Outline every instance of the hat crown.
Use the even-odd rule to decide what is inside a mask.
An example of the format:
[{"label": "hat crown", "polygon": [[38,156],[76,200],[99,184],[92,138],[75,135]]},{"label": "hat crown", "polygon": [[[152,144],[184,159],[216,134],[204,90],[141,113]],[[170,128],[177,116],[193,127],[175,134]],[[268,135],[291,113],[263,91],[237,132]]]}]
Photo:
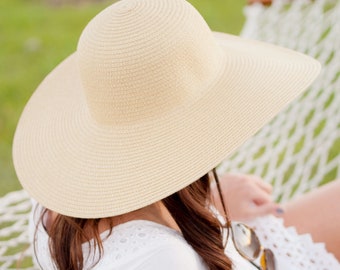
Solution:
[{"label": "hat crown", "polygon": [[139,122],[161,115],[198,98],[203,95],[209,83],[214,80],[221,64],[222,53],[205,21],[201,16],[190,4],[183,0],[123,0],[109,7],[95,17],[84,30],[79,41],[77,51],[78,61],[81,77],[90,114],[100,124],[109,125],[116,124],[121,125]]}]

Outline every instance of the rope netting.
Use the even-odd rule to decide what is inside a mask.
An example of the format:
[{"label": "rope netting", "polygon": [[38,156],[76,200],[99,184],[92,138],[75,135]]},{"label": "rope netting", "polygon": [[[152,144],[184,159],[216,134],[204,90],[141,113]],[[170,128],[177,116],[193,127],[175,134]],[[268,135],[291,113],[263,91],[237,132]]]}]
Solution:
[{"label": "rope netting", "polygon": [[325,0],[307,1],[301,0],[289,1],[277,0],[268,8],[258,4],[246,7],[245,12],[247,20],[242,32],[243,37],[256,39],[273,43],[305,53],[319,60],[323,66],[323,71],[307,92],[294,102],[249,140],[229,159],[224,162],[219,169],[223,171],[235,171],[260,175],[274,186],[274,196],[278,201],[283,201],[340,177],[340,34],[340,0]]},{"label": "rope netting", "polygon": [[32,249],[29,244],[28,229],[28,214],[31,208],[31,204],[28,194],[23,190],[8,193],[8,194],[0,199],[0,269],[34,269],[33,266],[31,257]]},{"label": "rope netting", "polygon": [[[318,79],[308,91],[288,107],[252,138],[245,143],[237,152],[220,166],[219,171],[234,171],[246,173],[253,173],[261,176],[267,181],[273,184],[275,198],[282,201],[294,196],[339,177],[340,157],[340,57],[340,23],[337,17],[340,13],[340,1],[324,0],[309,1],[299,0],[291,1],[276,0],[269,8],[258,4],[246,7],[245,11],[247,19],[242,36],[274,43],[306,53],[318,59],[324,66],[322,73]],[[23,191],[16,191],[8,194],[0,199],[0,269],[33,269],[31,257],[32,249],[28,244],[28,213],[31,207],[28,195]]]}]

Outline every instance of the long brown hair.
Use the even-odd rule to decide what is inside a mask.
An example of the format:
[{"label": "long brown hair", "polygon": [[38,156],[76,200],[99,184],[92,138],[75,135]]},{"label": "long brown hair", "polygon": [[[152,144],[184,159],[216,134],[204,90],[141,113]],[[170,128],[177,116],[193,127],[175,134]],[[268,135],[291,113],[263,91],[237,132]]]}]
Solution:
[{"label": "long brown hair", "polygon": [[[185,239],[201,257],[205,262],[209,270],[228,270],[232,269],[232,264],[230,260],[225,254],[225,245],[223,237],[223,226],[209,208],[211,203],[210,180],[209,172],[207,173],[196,182],[164,199],[163,202],[175,220],[181,231]],[[218,189],[217,188],[224,210],[226,216],[227,214],[223,201],[222,193],[219,188],[218,179],[215,169],[212,170],[213,174],[217,183]]]},{"label": "long brown hair", "polygon": [[[211,211],[208,206],[212,203],[211,198],[210,184],[212,172],[218,185],[218,177],[214,168],[211,172],[204,175],[200,179],[183,189],[162,200],[165,206],[172,216],[179,227],[185,239],[201,257],[209,270],[232,270],[232,264],[230,259],[224,254],[225,244],[223,237],[223,226]],[[49,235],[49,247],[51,256],[58,269],[65,270],[82,270],[84,266],[83,263],[84,259],[82,249],[82,243],[90,240],[89,235],[93,237],[94,248],[98,249],[99,255],[98,261],[93,262],[93,266],[98,263],[103,253],[102,239],[100,237],[98,225],[102,219],[83,219],[70,217],[58,214],[52,223],[48,231]],[[50,210],[44,209],[41,215],[39,222],[43,222],[45,216]],[[218,191],[222,204],[224,203],[220,188]],[[106,221],[111,223],[109,217]],[[224,207],[225,214],[227,215]]]}]

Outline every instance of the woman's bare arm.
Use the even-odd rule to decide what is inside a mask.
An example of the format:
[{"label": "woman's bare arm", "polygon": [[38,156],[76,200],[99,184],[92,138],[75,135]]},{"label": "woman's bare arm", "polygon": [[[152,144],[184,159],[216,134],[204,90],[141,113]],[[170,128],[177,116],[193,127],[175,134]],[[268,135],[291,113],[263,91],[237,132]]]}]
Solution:
[{"label": "woman's bare arm", "polygon": [[315,242],[324,242],[328,251],[332,252],[340,262],[340,179],[327,184],[301,196],[296,199],[285,204],[284,207],[285,212],[283,218],[284,216],[285,226],[294,226],[300,234],[307,233],[311,234]]}]

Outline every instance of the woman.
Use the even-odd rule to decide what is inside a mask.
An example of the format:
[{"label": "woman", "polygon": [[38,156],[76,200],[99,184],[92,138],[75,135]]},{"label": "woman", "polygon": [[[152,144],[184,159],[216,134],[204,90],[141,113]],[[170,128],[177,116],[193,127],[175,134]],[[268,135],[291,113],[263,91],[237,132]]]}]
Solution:
[{"label": "woman", "polygon": [[[111,6],[96,16],[85,28],[79,40],[77,51],[60,64],[43,82],[32,96],[21,117],[14,137],[13,158],[17,174],[23,186],[38,203],[36,210],[38,216],[35,247],[37,258],[42,268],[75,269],[186,269],[230,269],[237,255],[230,258],[224,253],[225,243],[223,228],[233,225],[228,221],[224,226],[209,207],[211,197],[210,184],[218,178],[214,169],[221,161],[307,87],[319,73],[320,65],[310,57],[285,49],[220,33],[212,33],[198,12],[184,0],[124,0]],[[243,225],[240,231],[232,230],[235,244],[241,242]],[[222,191],[217,189],[217,197],[223,206]],[[224,216],[228,220],[227,207],[222,207]],[[244,260],[252,270],[256,267]],[[255,235],[245,240],[255,241]],[[260,252],[259,245],[255,251]]]}]

